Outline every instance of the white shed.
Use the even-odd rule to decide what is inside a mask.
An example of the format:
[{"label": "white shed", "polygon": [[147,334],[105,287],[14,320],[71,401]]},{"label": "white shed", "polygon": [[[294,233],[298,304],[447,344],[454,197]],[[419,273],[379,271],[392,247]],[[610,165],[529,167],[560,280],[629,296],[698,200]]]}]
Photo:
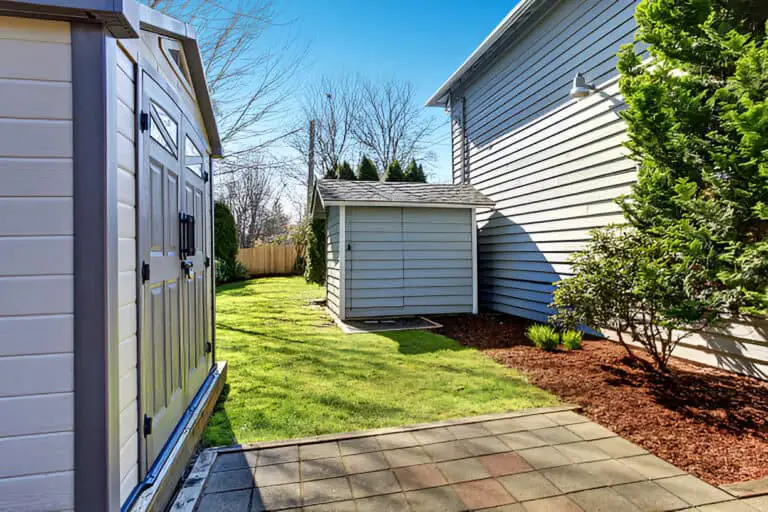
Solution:
[{"label": "white shed", "polygon": [[475,208],[489,208],[493,203],[469,185],[368,182],[336,180],[319,180],[316,185],[313,200],[313,215],[327,218],[327,304],[331,313],[342,319],[409,316],[430,314],[477,313],[477,246]]},{"label": "white shed", "polygon": [[72,510],[164,509],[194,448],[222,384],[223,368],[214,364],[212,200],[211,160],[222,152],[193,27],[130,0],[37,0],[0,2],[0,419],[0,510]]}]

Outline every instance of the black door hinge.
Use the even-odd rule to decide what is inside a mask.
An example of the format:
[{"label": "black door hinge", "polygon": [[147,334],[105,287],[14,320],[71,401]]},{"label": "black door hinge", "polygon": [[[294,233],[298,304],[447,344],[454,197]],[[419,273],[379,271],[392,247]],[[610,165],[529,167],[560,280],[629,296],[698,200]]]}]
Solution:
[{"label": "black door hinge", "polygon": [[207,171],[203,171],[203,179],[206,184],[209,180],[209,173]]},{"label": "black door hinge", "polygon": [[206,256],[204,264],[206,268],[210,267],[210,257],[208,257]]},{"label": "black door hinge", "polygon": [[142,111],[140,114],[139,121],[140,131],[143,132],[149,130],[150,126],[150,117],[148,113]]},{"label": "black door hinge", "polygon": [[142,282],[145,283],[150,279],[150,265],[146,262],[142,262],[141,270]]},{"label": "black door hinge", "polygon": [[206,345],[205,349],[206,353],[211,353],[212,351],[212,342],[206,342]]},{"label": "black door hinge", "polygon": [[146,437],[152,434],[152,422],[153,418],[145,414],[144,416],[143,427],[143,433],[144,437]]}]

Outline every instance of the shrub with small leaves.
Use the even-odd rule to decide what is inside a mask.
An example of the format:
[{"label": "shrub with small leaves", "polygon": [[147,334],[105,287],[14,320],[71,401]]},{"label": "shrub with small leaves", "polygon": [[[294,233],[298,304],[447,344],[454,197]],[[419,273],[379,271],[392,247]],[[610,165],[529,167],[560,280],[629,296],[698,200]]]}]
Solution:
[{"label": "shrub with small leaves", "polygon": [[243,264],[238,261],[231,262],[221,259],[216,259],[215,264],[215,275],[217,284],[221,284],[244,280],[248,278],[249,273],[247,268]]},{"label": "shrub with small leaves", "polygon": [[559,343],[559,337],[557,332],[552,326],[540,324],[530,325],[526,331],[526,335],[534,344],[538,348],[544,350],[554,350]]},{"label": "shrub with small leaves", "polygon": [[561,333],[562,344],[566,350],[580,350],[582,347],[582,334],[580,331],[572,330],[567,330]]}]

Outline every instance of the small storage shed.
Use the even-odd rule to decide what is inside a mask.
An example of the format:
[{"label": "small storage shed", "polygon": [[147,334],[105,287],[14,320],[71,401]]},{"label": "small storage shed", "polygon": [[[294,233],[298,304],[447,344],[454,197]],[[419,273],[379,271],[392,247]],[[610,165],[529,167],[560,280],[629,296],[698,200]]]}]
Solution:
[{"label": "small storage shed", "polygon": [[492,207],[493,203],[470,185],[368,182],[336,180],[318,180],[312,202],[313,216],[326,218],[327,248],[327,304],[331,313],[342,319],[351,319],[455,313],[478,313],[477,259],[475,209]]},{"label": "small storage shed", "polygon": [[211,160],[222,152],[194,28],[132,0],[0,1],[0,419],[0,510],[163,510],[199,439],[222,384],[224,369],[215,363]]}]

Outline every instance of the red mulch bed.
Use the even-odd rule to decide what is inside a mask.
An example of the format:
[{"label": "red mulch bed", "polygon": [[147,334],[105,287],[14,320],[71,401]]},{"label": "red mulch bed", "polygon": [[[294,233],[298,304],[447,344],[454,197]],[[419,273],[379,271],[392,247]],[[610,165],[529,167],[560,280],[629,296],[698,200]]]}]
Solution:
[{"label": "red mulch bed", "polygon": [[550,391],[565,401],[581,405],[586,416],[677,466],[715,485],[745,481],[768,477],[768,382],[674,359],[670,364],[672,376],[661,376],[648,372],[629,358],[621,346],[607,341],[586,341],[582,351],[545,352],[528,345],[523,333],[529,322],[511,316],[486,313],[475,318],[468,316],[444,317],[439,320],[444,326],[439,332],[464,344],[478,348],[502,364],[521,370],[533,384]]}]

